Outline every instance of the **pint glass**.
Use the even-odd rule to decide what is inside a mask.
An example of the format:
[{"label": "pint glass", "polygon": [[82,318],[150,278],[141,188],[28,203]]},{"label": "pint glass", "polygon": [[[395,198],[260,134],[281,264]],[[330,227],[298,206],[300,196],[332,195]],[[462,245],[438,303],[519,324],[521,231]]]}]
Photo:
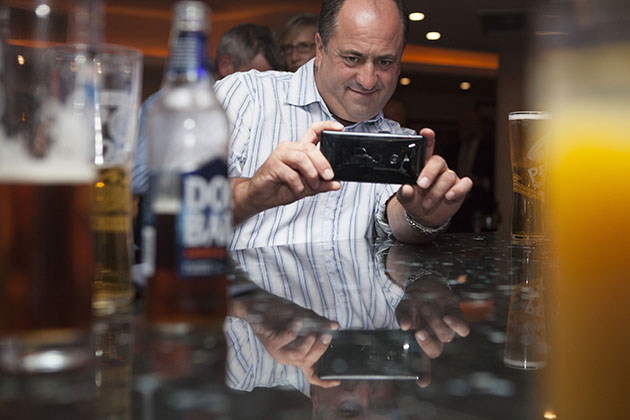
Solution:
[{"label": "pint glass", "polygon": [[630,13],[630,2],[619,0],[587,0],[566,2],[549,2],[540,14],[539,31],[563,30],[563,37],[541,37],[540,53],[535,66],[537,75],[536,86],[543,106],[553,112],[548,162],[548,193],[547,217],[551,224],[550,238],[556,267],[551,273],[554,286],[554,300],[558,310],[553,322],[550,367],[551,401],[560,418],[576,420],[605,419],[621,419],[627,417],[628,393],[630,386],[628,355],[630,344],[628,325],[630,318],[630,254],[628,243],[630,236],[630,188],[628,184],[630,169]]},{"label": "pint glass", "polygon": [[549,114],[535,111],[524,111],[509,113],[509,133],[514,200],[513,205],[512,234],[512,244],[528,245],[541,241],[544,235],[543,214],[543,208],[545,185],[545,164],[547,127]]},{"label": "pint glass", "polygon": [[110,312],[130,302],[134,294],[131,278],[132,249],[131,178],[140,92],[140,75],[143,57],[139,51],[125,47],[110,45],[103,45],[94,50],[97,80],[95,120],[95,159],[98,175],[94,190],[94,210],[92,224],[95,236],[95,256],[96,260],[93,305],[95,310]]},{"label": "pint glass", "polygon": [[[91,192],[96,173],[93,163],[94,144],[93,127],[93,75],[89,66],[79,69],[55,61],[56,48],[49,45],[32,47],[3,43],[4,57],[11,57],[0,70],[0,108],[2,117],[0,125],[0,371],[21,372],[50,372],[81,365],[92,357],[89,339],[93,269],[93,241],[90,226]],[[73,59],[76,63],[90,61],[89,51],[82,47],[74,52]]]}]

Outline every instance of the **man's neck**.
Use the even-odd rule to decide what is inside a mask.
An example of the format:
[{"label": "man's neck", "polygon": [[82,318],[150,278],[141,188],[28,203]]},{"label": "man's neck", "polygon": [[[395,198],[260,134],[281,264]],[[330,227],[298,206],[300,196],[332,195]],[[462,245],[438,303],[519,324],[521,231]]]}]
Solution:
[{"label": "man's neck", "polygon": [[346,127],[351,125],[356,124],[356,122],[352,122],[344,119],[331,112],[332,115],[335,120],[336,120]]}]

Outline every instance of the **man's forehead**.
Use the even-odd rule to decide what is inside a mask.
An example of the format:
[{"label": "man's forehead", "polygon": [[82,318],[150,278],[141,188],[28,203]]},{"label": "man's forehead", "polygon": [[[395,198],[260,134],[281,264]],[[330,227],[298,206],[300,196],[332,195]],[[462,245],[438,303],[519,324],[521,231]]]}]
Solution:
[{"label": "man's forehead", "polygon": [[[394,1],[390,0],[386,1],[381,5],[374,1],[355,3],[351,0],[347,0],[340,10],[331,39],[335,39],[342,49],[347,50],[354,48],[360,50],[371,44],[386,41],[389,51],[376,54],[374,55],[399,55],[402,49],[404,30],[398,9]],[[400,50],[395,46],[398,42]]]}]

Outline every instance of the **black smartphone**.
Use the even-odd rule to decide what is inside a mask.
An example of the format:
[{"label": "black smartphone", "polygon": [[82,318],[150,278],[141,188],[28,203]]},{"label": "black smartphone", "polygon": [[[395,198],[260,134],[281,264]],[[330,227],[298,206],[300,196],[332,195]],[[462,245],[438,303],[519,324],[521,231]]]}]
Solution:
[{"label": "black smartphone", "polygon": [[332,166],[336,180],[360,182],[396,184],[415,184],[418,177],[424,165],[425,157],[425,138],[420,135],[413,135],[378,133],[363,133],[332,131],[326,130],[321,133],[320,142],[320,150]]},{"label": "black smartphone", "polygon": [[333,338],[329,347],[316,364],[316,370],[320,379],[327,380],[418,380],[424,371],[423,354],[414,336],[413,331],[391,330],[344,330],[331,332]]}]

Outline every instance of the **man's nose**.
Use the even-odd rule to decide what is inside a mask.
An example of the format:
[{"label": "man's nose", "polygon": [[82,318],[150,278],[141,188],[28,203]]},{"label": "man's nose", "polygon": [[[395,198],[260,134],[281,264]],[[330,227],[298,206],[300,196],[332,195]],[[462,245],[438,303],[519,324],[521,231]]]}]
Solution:
[{"label": "man's nose", "polygon": [[357,82],[363,90],[369,91],[373,90],[376,86],[378,78],[376,74],[374,65],[371,63],[367,63],[360,67],[357,77]]}]

